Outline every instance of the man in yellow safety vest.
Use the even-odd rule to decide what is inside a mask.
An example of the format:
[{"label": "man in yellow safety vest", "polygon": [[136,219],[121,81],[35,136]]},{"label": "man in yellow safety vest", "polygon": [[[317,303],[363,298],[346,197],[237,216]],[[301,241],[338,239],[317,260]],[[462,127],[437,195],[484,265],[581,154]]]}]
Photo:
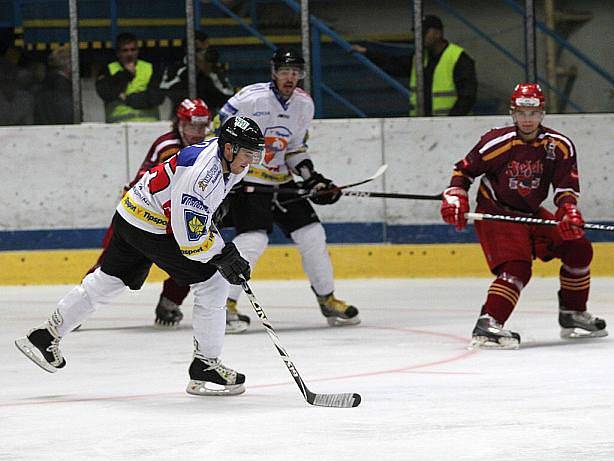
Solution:
[{"label": "man in yellow safety vest", "polygon": [[[442,20],[438,17],[433,15],[426,15],[422,22],[423,41],[425,50],[424,57],[424,88],[425,116],[445,116],[466,115],[470,113],[476,99],[477,87],[477,81],[474,62],[460,45],[447,41],[444,37]],[[364,47],[359,45],[353,45],[354,51],[364,54],[377,65],[392,75],[402,77],[409,77],[410,103],[410,116],[417,116],[417,110],[415,58],[410,56],[393,56],[368,50]]]},{"label": "man in yellow safety vest", "polygon": [[139,51],[137,37],[130,33],[123,33],[118,35],[116,40],[117,52],[117,60],[108,64],[98,78],[96,82],[96,91],[105,103],[105,119],[107,123],[156,121],[160,119],[159,106],[165,97],[159,87],[160,79],[151,63],[138,58]]}]

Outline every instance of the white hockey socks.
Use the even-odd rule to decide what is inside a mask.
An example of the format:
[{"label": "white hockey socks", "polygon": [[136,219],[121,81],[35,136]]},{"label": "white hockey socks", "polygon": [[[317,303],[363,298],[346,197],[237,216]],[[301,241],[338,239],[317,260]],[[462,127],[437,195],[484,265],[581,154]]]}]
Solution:
[{"label": "white hockey socks", "polygon": [[96,309],[97,305],[110,303],[113,299],[127,288],[119,278],[106,274],[98,267],[93,273],[89,274],[85,277],[80,285],[75,287],[60,300],[57,308],[53,313],[50,319],[50,323],[55,326],[60,337],[64,336],[86,320]]},{"label": "white hockey socks", "polygon": [[327,250],[325,230],[320,222],[307,225],[291,233],[291,237],[298,247],[301,254],[303,268],[308,277],[312,287],[319,296],[328,295],[334,291],[334,284],[332,264]]},{"label": "white hockey socks", "polygon": [[[258,260],[268,245],[268,236],[265,230],[260,230],[258,231],[251,231],[239,234],[233,239],[233,242],[239,251],[242,257],[246,259],[249,263],[252,271],[252,273]],[[230,285],[229,299],[238,300],[242,292],[242,289],[240,285]]]}]

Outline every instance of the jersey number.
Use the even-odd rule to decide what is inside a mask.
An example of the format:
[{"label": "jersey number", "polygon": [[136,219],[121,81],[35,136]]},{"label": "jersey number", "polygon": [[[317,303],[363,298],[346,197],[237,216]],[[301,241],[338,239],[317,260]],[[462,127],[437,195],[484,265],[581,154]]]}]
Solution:
[{"label": "jersey number", "polygon": [[151,178],[149,182],[149,189],[152,194],[155,194],[167,188],[170,184],[170,176],[175,173],[177,161],[177,157],[173,156],[170,160],[159,164],[150,169]]}]

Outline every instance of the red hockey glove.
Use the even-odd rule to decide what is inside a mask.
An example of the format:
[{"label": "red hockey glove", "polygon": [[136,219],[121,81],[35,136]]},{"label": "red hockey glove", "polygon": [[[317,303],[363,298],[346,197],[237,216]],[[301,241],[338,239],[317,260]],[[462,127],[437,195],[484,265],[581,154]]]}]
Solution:
[{"label": "red hockey glove", "polygon": [[585,223],[580,212],[574,204],[566,203],[557,209],[555,217],[559,222],[557,229],[563,240],[573,240],[581,238],[584,236],[584,231],[582,227]]},{"label": "red hockey glove", "polygon": [[443,198],[440,211],[443,220],[448,224],[454,225],[458,231],[459,231],[465,228],[467,224],[465,213],[469,212],[469,208],[468,195],[466,191],[460,187],[450,187],[443,192]]}]

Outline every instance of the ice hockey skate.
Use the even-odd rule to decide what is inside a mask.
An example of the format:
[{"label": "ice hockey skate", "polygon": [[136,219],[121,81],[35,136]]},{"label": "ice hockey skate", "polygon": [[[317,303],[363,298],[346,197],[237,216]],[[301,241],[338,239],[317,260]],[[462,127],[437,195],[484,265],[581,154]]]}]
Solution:
[{"label": "ice hockey skate", "polygon": [[332,292],[328,295],[322,296],[316,295],[322,313],[330,326],[334,326],[355,325],[360,323],[359,312],[356,307],[349,305],[344,301],[336,298]]},{"label": "ice hockey skate", "polygon": [[190,380],[186,390],[188,394],[203,396],[222,396],[237,395],[245,392],[244,381],[245,383],[245,375],[237,372],[225,366],[216,358],[206,358],[196,354],[189,368]]},{"label": "ice hockey skate", "polygon": [[48,322],[31,330],[25,337],[15,340],[15,345],[22,353],[36,364],[47,372],[54,373],[59,369],[65,366],[66,362],[59,348],[60,337],[57,332],[56,328]]},{"label": "ice hockey skate", "polygon": [[504,327],[488,314],[484,314],[479,317],[472,334],[472,339],[468,349],[484,348],[495,349],[518,349],[520,344],[520,334],[502,328]]},{"label": "ice hockey skate", "polygon": [[162,328],[177,328],[183,317],[183,313],[181,311],[180,306],[175,303],[164,296],[160,296],[159,302],[155,311],[156,316],[155,321],[155,326]]},{"label": "ice hockey skate", "polygon": [[608,335],[606,328],[606,324],[605,320],[594,316],[588,312],[584,311],[582,312],[578,311],[559,309],[559,323],[561,327],[560,337],[564,339],[576,339],[600,337],[604,337]]},{"label": "ice hockey skate", "polygon": [[228,299],[226,306],[226,328],[225,330],[226,334],[237,334],[246,331],[250,324],[250,318],[246,315],[240,313],[237,308],[237,300]]}]

